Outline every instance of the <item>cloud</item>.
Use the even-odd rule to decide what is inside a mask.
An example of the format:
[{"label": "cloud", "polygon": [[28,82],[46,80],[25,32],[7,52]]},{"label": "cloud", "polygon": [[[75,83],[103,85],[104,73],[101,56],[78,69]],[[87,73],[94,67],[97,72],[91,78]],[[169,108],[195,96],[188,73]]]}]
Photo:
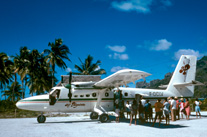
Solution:
[{"label": "cloud", "polygon": [[151,50],[159,51],[163,51],[167,50],[172,46],[172,42],[167,41],[169,40],[163,39],[159,39],[161,40],[149,41],[145,41],[143,45],[137,45],[137,48],[145,48]]},{"label": "cloud", "polygon": [[165,39],[161,39],[161,40],[156,41],[153,43],[151,43],[151,45],[150,50],[161,51],[167,50],[171,47],[169,46],[173,46],[171,45],[173,44]]},{"label": "cloud", "polygon": [[101,69],[99,65],[94,71],[97,71]]},{"label": "cloud", "polygon": [[68,67],[68,69],[67,67],[65,71],[67,72],[71,72],[72,70],[72,69]]},{"label": "cloud", "polygon": [[129,68],[118,66],[115,67],[111,68],[111,72],[116,72],[120,70],[127,69]]},{"label": "cloud", "polygon": [[110,58],[122,60],[128,60],[129,59],[128,54],[121,54],[115,53],[112,55],[111,53],[109,56]]},{"label": "cloud", "polygon": [[125,0],[127,1],[123,1],[117,2],[119,1],[114,1],[111,3],[112,7],[118,10],[125,11],[133,11],[133,10],[138,12],[145,13],[151,12],[150,11],[150,5],[151,5],[153,0]]},{"label": "cloud", "polygon": [[162,7],[164,7],[171,6],[172,4],[171,0],[160,0],[157,2],[157,0],[120,0],[118,1],[114,1],[111,3],[112,7],[118,10],[125,11],[136,11],[140,13],[147,13],[151,12],[151,9],[152,5],[158,3],[160,7],[160,3]]},{"label": "cloud", "polygon": [[199,57],[203,56],[204,55],[198,52],[200,51],[196,51],[192,49],[181,49],[177,51],[177,53],[176,51],[174,55],[176,60],[179,60],[182,54],[183,55],[193,55]]},{"label": "cloud", "polygon": [[125,46],[121,46],[117,45],[113,46],[107,45],[107,49],[108,48],[113,51],[123,53],[121,52],[125,52],[126,48]]}]

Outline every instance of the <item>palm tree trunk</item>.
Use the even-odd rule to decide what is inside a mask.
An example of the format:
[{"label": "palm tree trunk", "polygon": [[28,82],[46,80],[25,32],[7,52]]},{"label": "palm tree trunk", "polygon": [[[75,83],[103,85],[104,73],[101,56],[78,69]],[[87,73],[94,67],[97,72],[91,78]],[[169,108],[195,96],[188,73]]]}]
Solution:
[{"label": "palm tree trunk", "polygon": [[52,74],[53,72],[52,77],[52,87],[54,87],[54,77],[55,69],[55,65],[52,65]]},{"label": "palm tree trunk", "polygon": [[15,99],[14,96],[14,94],[15,90],[14,92],[17,80],[17,76],[15,72],[15,80],[12,93],[12,99],[13,103]]},{"label": "palm tree trunk", "polygon": [[22,99],[24,99],[24,80],[22,80]]},{"label": "palm tree trunk", "polygon": [[[6,85],[4,85],[4,92],[6,89]],[[6,97],[5,95],[5,99],[6,101]]]}]

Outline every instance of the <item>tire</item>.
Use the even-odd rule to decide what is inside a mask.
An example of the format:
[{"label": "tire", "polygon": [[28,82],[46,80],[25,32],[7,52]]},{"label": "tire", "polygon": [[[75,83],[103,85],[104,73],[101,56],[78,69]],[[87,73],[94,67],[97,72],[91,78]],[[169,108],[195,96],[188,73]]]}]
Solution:
[{"label": "tire", "polygon": [[46,119],[47,118],[43,115],[39,115],[37,118],[38,123],[45,123]]},{"label": "tire", "polygon": [[98,113],[94,112],[91,112],[90,117],[93,121],[93,119],[98,119]]},{"label": "tire", "polygon": [[101,123],[105,123],[109,120],[109,116],[107,114],[104,114],[100,115],[99,119]]}]

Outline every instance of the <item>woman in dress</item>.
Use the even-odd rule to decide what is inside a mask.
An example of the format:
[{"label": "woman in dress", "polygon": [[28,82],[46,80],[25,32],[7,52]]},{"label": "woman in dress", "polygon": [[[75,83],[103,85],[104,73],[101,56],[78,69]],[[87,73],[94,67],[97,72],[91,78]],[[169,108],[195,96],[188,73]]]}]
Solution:
[{"label": "woman in dress", "polygon": [[185,106],[186,116],[187,114],[186,119],[189,120],[189,117],[191,112],[190,108],[190,104],[188,98],[186,98]]},{"label": "woman in dress", "polygon": [[183,119],[184,110],[185,104],[183,100],[183,98],[181,98],[180,107],[181,118]]},{"label": "woman in dress", "polygon": [[164,108],[163,108],[166,119],[166,125],[169,125],[170,123],[169,117],[170,111],[170,104],[167,100],[167,98],[165,99],[163,104]]},{"label": "woman in dress", "polygon": [[201,119],[200,106],[202,104],[198,99],[197,97],[195,103],[194,101],[195,106],[196,116],[197,119],[198,117],[198,113]]}]

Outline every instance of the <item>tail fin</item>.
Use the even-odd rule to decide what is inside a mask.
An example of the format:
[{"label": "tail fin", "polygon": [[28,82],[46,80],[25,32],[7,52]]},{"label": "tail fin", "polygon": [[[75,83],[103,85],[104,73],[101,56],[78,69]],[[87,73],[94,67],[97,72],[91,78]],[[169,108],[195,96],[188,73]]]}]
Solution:
[{"label": "tail fin", "polygon": [[177,65],[173,75],[171,79],[167,89],[165,90],[169,91],[175,95],[181,97],[192,97],[194,93],[194,84],[193,84],[195,81],[196,68],[197,58],[196,56],[188,55],[182,55]]}]

